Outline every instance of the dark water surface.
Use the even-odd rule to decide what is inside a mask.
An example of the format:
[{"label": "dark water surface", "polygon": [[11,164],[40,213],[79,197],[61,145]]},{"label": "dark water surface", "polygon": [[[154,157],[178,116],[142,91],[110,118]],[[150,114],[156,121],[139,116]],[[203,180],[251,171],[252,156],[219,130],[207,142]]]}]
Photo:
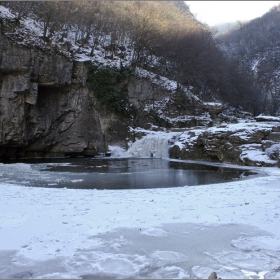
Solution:
[{"label": "dark water surface", "polygon": [[30,164],[32,168],[26,171],[22,175],[20,172],[2,175],[2,179],[8,181],[12,175],[15,182],[25,185],[40,187],[83,189],[135,189],[158,188],[189,186],[207,184],[220,183],[243,179],[256,175],[257,174],[246,170],[191,163],[152,158],[59,158],[54,159],[39,159],[27,160],[20,162]]}]

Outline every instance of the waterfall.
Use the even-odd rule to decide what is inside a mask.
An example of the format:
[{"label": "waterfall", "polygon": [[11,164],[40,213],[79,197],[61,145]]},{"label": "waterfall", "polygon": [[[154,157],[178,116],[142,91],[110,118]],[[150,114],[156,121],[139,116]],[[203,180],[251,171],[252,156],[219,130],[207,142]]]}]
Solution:
[{"label": "waterfall", "polygon": [[157,132],[159,133],[155,133],[149,134],[131,144],[131,145],[127,151],[126,154],[131,157],[147,157],[164,158],[168,158],[169,156],[169,146],[170,141],[175,134],[176,133],[169,133]]}]

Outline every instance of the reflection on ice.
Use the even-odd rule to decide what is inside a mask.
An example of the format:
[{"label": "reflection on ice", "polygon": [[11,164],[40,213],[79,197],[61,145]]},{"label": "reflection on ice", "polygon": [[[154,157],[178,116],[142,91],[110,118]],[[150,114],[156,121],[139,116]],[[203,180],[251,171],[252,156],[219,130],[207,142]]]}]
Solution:
[{"label": "reflection on ice", "polygon": [[83,158],[69,159],[62,158],[58,159],[42,159],[26,160],[26,164],[5,164],[1,165],[1,179],[2,183],[11,183],[39,187],[44,187],[80,189],[140,189],[161,188],[189,186],[209,184],[226,182],[236,180],[243,180],[247,177],[258,176],[256,174],[246,170],[190,163],[180,161],[151,158],[142,159],[128,158]]}]

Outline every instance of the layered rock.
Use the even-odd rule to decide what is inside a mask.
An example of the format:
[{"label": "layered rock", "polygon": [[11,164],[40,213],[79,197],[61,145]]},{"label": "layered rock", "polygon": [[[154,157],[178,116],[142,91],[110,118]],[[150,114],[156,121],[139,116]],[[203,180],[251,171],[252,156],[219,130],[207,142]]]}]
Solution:
[{"label": "layered rock", "polygon": [[225,162],[243,165],[256,166],[275,166],[279,159],[267,150],[280,142],[280,123],[274,122],[270,122],[260,123],[252,122],[250,123],[229,124],[205,129],[199,129],[189,130],[183,133],[171,147],[169,152],[171,158],[191,160],[201,160]]},{"label": "layered rock", "polygon": [[100,120],[100,111],[86,86],[86,79],[87,75],[84,63],[76,62],[63,55],[53,52],[45,52],[39,49],[23,47],[16,44],[1,34],[0,39],[0,120],[1,127],[0,134],[0,156],[5,157],[49,156],[66,155],[87,155],[94,156],[100,151],[106,151],[105,133]]},{"label": "layered rock", "polygon": [[[87,88],[87,67],[85,63],[73,60],[68,56],[54,50],[23,46],[9,38],[2,32],[0,38],[0,157],[36,157],[65,156],[93,156],[107,151],[109,145],[117,145],[127,149],[128,127],[136,124],[143,127],[148,123],[156,122],[155,115],[145,108],[153,104],[165,104],[167,99],[170,115],[177,114],[173,102],[168,102],[169,98],[177,91],[168,85],[168,79],[158,78],[151,80],[150,76],[144,77],[139,75],[136,82],[129,84],[128,91],[129,100],[133,103],[138,110],[137,119],[131,119],[110,113],[102,108],[94,97],[93,93]],[[197,119],[193,117],[191,121],[197,123]],[[159,112],[161,108],[155,107],[155,111]]]}]

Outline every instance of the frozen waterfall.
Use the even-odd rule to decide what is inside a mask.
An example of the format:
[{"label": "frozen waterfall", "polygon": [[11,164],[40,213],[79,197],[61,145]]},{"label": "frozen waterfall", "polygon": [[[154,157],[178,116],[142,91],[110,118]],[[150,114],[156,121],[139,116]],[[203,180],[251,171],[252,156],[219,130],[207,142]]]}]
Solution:
[{"label": "frozen waterfall", "polygon": [[147,157],[164,158],[168,158],[169,156],[169,147],[171,140],[179,134],[177,133],[176,133],[154,132],[154,133],[149,134],[131,144],[131,145],[127,151],[126,154],[131,157]]}]

